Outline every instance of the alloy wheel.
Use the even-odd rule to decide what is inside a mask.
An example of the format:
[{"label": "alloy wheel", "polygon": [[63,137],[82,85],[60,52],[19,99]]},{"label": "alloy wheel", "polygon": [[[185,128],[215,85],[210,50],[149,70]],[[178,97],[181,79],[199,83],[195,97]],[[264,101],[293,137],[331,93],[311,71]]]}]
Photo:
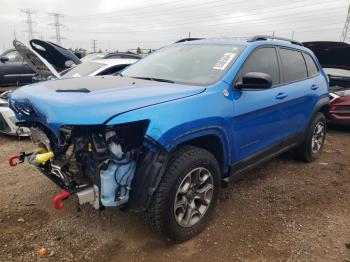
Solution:
[{"label": "alloy wheel", "polygon": [[174,204],[174,213],[175,219],[178,224],[183,227],[190,227],[194,225],[199,222],[207,211],[209,207],[213,197],[213,193],[214,187],[213,178],[211,172],[207,169],[203,167],[197,167],[186,174],[186,175],[181,182],[179,187],[176,192]]}]

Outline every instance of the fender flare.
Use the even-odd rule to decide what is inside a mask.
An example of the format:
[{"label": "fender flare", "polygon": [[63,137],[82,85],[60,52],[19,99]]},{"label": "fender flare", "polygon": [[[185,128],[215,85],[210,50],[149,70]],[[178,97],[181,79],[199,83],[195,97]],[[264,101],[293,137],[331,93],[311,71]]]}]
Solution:
[{"label": "fender flare", "polygon": [[217,137],[220,141],[223,152],[223,168],[224,172],[228,171],[229,164],[231,159],[230,140],[228,135],[225,130],[225,129],[218,125],[212,125],[206,127],[195,129],[187,132],[176,137],[172,140],[172,143],[166,146],[167,150],[171,151],[173,150],[178,146],[191,140],[205,136],[211,135]]},{"label": "fender flare", "polygon": [[311,118],[310,118],[308,126],[309,126],[315,115],[319,112],[320,112],[321,108],[323,108],[325,106],[329,106],[330,102],[330,98],[328,96],[328,94],[326,98],[325,96],[318,100],[314,107],[313,112],[312,110]]},{"label": "fender flare", "polygon": [[221,142],[224,156],[224,166],[223,168],[224,172],[228,171],[229,163],[229,141],[226,133],[220,126],[208,126],[208,127],[190,131],[173,139],[171,144],[164,146],[160,143],[147,136],[145,136],[144,146],[146,151],[142,159],[139,160],[131,186],[130,198],[125,208],[128,210],[136,212],[143,212],[148,208],[153,198],[153,195],[157,189],[163,176],[166,171],[167,165],[172,152],[178,146],[193,139],[206,135],[213,135],[219,138]]}]

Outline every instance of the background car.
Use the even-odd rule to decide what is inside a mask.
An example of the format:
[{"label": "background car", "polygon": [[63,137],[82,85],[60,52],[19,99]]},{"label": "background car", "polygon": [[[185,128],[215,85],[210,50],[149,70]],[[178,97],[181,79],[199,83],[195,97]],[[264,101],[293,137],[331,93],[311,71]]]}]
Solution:
[{"label": "background car", "polygon": [[329,78],[329,89],[331,98],[328,118],[328,122],[350,125],[350,45],[342,42],[334,42],[324,41],[322,42],[308,42],[302,43],[307,47],[313,51],[317,57],[324,70],[327,74]]},{"label": "background car", "polygon": [[137,61],[140,57],[134,58],[121,58],[107,59],[93,60],[83,63],[72,53],[68,50],[51,43],[39,40],[30,40],[31,48],[18,41],[14,41],[14,46],[28,64],[37,74],[41,80],[45,80],[54,78],[59,79],[64,78],[88,76],[106,75],[110,75],[120,71],[129,65]]},{"label": "background car", "polygon": [[18,52],[17,50],[13,49],[9,49],[0,55],[0,86],[18,86],[27,84],[32,83],[32,79],[35,73],[28,64],[24,61],[22,56]]},{"label": "background car", "polygon": [[16,122],[17,120],[14,113],[8,106],[8,101],[10,92],[9,91],[2,93],[0,96],[0,133],[4,133],[9,135],[24,136],[29,136],[30,132],[29,128],[24,127],[20,127],[16,126]]},{"label": "background car", "polygon": [[105,52],[101,53],[94,53],[88,54],[82,58],[81,59],[82,62],[85,62],[98,59],[110,59],[117,58],[136,59],[141,59],[142,57],[142,56],[135,54],[131,52]]},{"label": "background car", "polygon": [[[80,60],[76,60],[69,53],[65,53],[65,50],[59,50],[56,45],[54,45],[51,53],[46,53],[39,47],[34,45],[35,42],[41,46],[45,45],[45,51],[50,50],[51,42],[47,46],[44,41],[38,40],[40,41],[31,42],[36,50],[38,51],[52,63],[50,63],[35,51],[17,41],[14,44],[18,51],[16,51],[19,55],[22,54],[26,62],[39,77],[40,79],[44,80],[52,78],[56,78],[58,79],[90,76],[109,75],[114,74],[120,71],[129,65],[137,61],[138,59],[121,58],[93,60],[84,63],[80,63]],[[0,132],[11,135],[28,136],[30,133],[29,129],[25,128],[19,128],[14,124],[17,120],[13,111],[9,108],[7,99],[9,92],[3,94],[0,100]],[[73,66],[63,71],[59,72],[55,69],[62,70],[67,64],[71,56],[78,65]]]},{"label": "background car", "polygon": [[73,67],[61,73],[61,78],[79,77],[86,76],[110,75],[114,74],[124,69],[124,68],[137,61],[137,59],[124,59],[118,58],[120,59],[103,59],[88,61]]}]

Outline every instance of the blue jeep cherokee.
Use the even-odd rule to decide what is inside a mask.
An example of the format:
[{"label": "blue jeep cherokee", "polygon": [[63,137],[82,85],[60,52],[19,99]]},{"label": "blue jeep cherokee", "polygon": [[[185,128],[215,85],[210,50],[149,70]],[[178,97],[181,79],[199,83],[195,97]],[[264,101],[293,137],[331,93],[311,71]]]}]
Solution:
[{"label": "blue jeep cherokee", "polygon": [[98,208],[117,206],[126,210],[144,212],[149,224],[165,238],[175,241],[185,241],[203,230],[211,215],[218,198],[221,185],[257,165],[293,148],[297,157],[307,162],[313,161],[319,157],[325,139],[326,125],[325,115],[328,107],[328,80],[313,53],[299,43],[291,40],[259,36],[249,40],[207,39],[177,43],[163,48],[127,68],[118,75],[47,81],[20,88],[11,95],[10,105],[19,120],[18,125],[29,127],[37,149],[31,153],[21,153],[9,159],[11,166],[26,159],[65,191],[55,197],[53,202],[56,208],[63,208],[63,200],[76,193],[81,204],[89,203]]}]

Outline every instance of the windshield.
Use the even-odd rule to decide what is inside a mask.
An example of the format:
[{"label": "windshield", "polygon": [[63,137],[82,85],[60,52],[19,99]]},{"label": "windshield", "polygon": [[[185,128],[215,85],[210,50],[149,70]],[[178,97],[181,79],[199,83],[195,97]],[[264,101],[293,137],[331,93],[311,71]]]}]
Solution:
[{"label": "windshield", "polygon": [[102,63],[92,62],[85,62],[63,72],[60,74],[64,77],[63,78],[77,77],[88,76],[99,69],[105,66],[107,66],[106,65]]},{"label": "windshield", "polygon": [[182,83],[205,85],[212,84],[219,80],[230,67],[244,48],[243,46],[232,45],[194,44],[179,44],[163,48],[148,56],[126,69],[122,73],[122,75],[137,78],[143,78],[163,80]]},{"label": "windshield", "polygon": [[335,68],[323,68],[326,73],[326,74],[334,76],[346,77],[350,77],[350,70],[341,69]]}]

